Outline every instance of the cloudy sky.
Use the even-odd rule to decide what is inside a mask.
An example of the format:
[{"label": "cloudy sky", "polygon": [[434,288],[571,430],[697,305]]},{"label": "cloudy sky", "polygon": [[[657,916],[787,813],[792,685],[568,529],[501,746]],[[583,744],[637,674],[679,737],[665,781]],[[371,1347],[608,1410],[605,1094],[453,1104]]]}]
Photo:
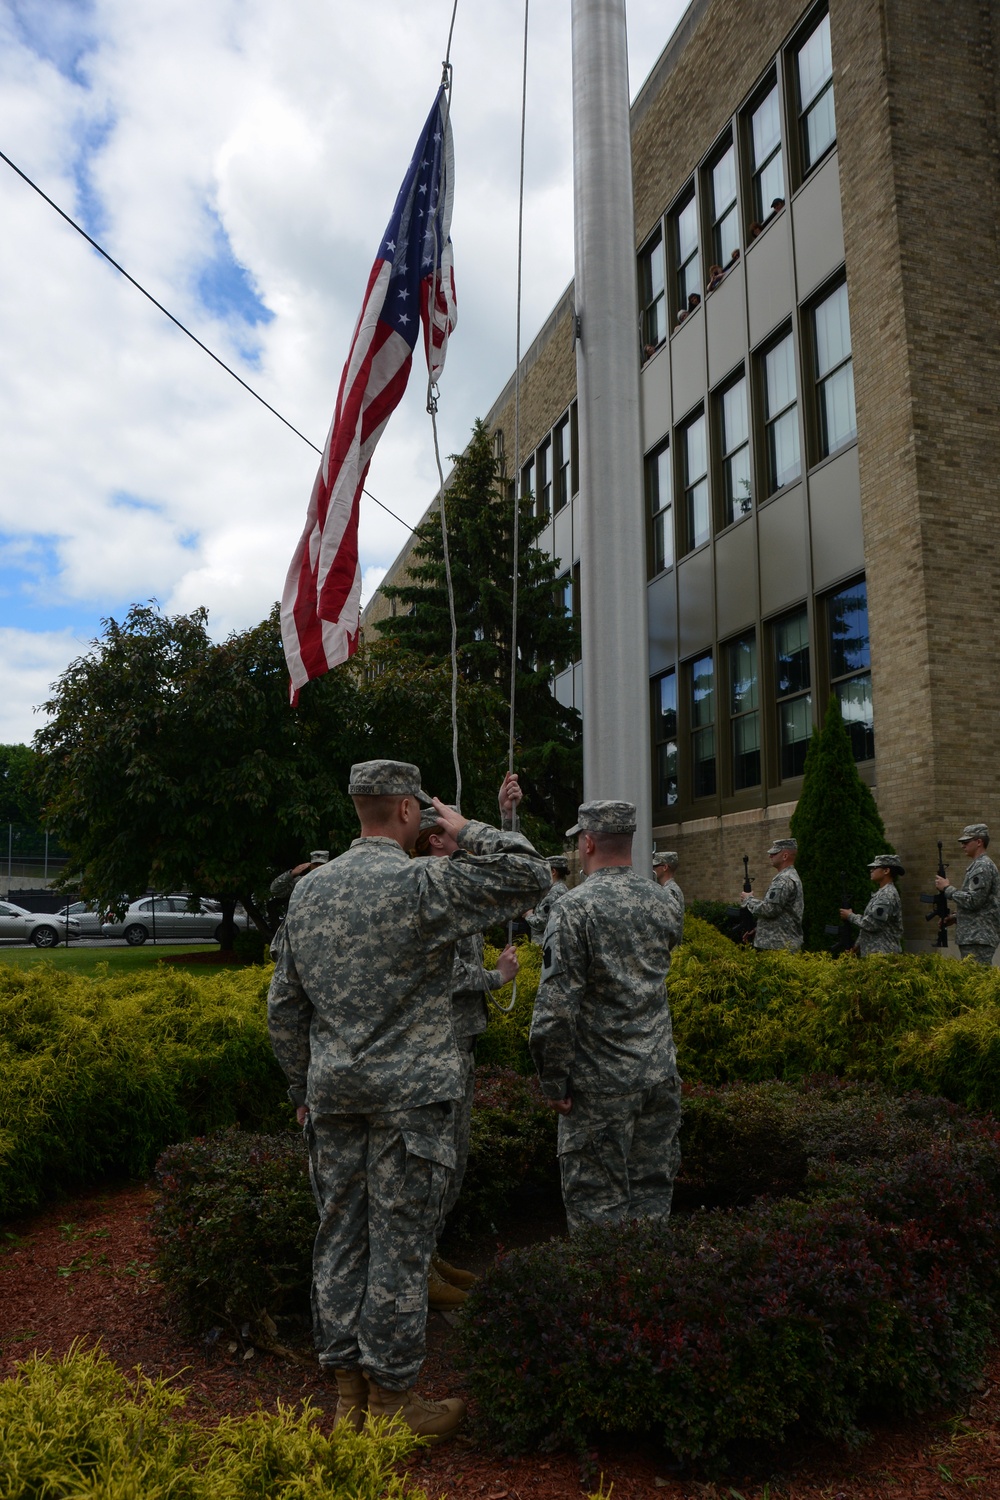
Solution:
[{"label": "cloudy sky", "polygon": [[[332,0],[0,0],[0,148],[160,300],[316,444],[322,445],[370,265],[440,74],[452,0],[382,0],[378,7]],[[0,743],[31,739],[50,682],[100,632],[101,619],[153,598],[171,613],[206,605],[217,637],[259,621],[279,595],[314,477],[317,457],[128,285],[6,165],[0,161],[0,710]],[[439,420],[445,454],[464,447],[473,419],[486,411],[513,369],[516,214],[522,0],[463,0],[452,45],[456,191],[453,226],[460,321],[450,347]],[[570,0],[533,0],[529,37],[523,340],[526,346],[572,276]],[[431,500],[437,479],[417,360],[409,389],[376,453],[367,488],[412,524]],[[684,10],[683,0],[629,0],[630,72],[634,95]],[[369,594],[406,538],[398,523],[366,501],[361,521],[361,555]]]}]

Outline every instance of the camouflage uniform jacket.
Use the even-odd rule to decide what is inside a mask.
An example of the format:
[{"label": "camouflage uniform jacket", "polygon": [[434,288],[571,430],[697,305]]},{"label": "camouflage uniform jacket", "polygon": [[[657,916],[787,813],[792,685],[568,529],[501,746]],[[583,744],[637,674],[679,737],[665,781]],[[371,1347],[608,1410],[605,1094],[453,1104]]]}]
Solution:
[{"label": "camouflage uniform jacket", "polygon": [[346,852],[295,885],[268,997],[269,1028],[274,1052],[289,1081],[293,1104],[307,1103],[312,1113],[371,1113],[388,1108],[398,1111],[461,1097],[465,1083],[452,1021],[454,943],[493,922],[515,916],[547,889],[549,869],[526,838],[471,821],[459,835],[460,852],[449,859],[412,859],[392,838],[359,837]]},{"label": "camouflage uniform jacket", "polygon": [[485,992],[499,989],[507,982],[497,969],[486,970],[483,965],[484,943],[482,935],[478,933],[461,939],[455,944],[452,988],[452,1017],[456,1038],[469,1038],[477,1036],[487,1029],[488,1019]]},{"label": "camouflage uniform jacket", "polygon": [[684,894],[674,878],[661,887],[664,897],[674,909],[678,935],[674,946],[683,941],[683,924],[685,907]]},{"label": "camouflage uniform jacket", "polygon": [[560,1099],[575,1090],[613,1096],[644,1089],[677,1074],[670,1012],[664,982],[678,930],[675,912],[659,886],[629,867],[600,868],[558,902],[551,913],[544,937],[543,967],[528,1042],[546,1097]]},{"label": "camouflage uniform jacket", "polygon": [[559,880],[553,882],[549,890],[536,905],[532,914],[528,919],[532,942],[541,944],[551,911],[554,905],[568,893],[569,888],[565,881]]},{"label": "camouflage uniform jacket", "polygon": [[995,948],[1000,942],[1000,873],[989,855],[983,854],[969,862],[961,889],[949,885],[944,893],[954,903],[957,909],[956,937],[959,945],[981,945]]},{"label": "camouflage uniform jacket", "polygon": [[877,890],[870,899],[862,915],[852,914],[850,922],[860,930],[857,942],[859,955],[863,957],[878,953],[898,953],[902,951],[903,925],[901,898],[894,883],[890,882]]},{"label": "camouflage uniform jacket", "polygon": [[745,904],[746,908],[757,920],[757,926],[754,947],[759,950],[788,949],[795,952],[801,948],[803,940],[802,922],[804,902],[801,880],[793,865],[776,873],[763,899],[749,898]]}]

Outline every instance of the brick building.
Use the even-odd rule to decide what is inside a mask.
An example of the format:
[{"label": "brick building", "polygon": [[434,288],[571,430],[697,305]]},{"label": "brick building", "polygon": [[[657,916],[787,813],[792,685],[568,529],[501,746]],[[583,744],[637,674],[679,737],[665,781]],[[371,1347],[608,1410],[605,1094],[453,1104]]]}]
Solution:
[{"label": "brick building", "polygon": [[[803,9],[800,0],[694,0],[632,107],[638,286],[636,357],[640,361],[644,494],[620,497],[646,511],[654,837],[679,851],[688,896],[734,893],[744,850],[761,886],[770,839],[787,833],[810,731],[837,693],[863,775],[874,788],[887,829],[910,873],[903,890],[910,942],[927,939],[916,891],[930,889],[939,837],[957,879],[964,863],[954,838],[965,821],[984,819],[1000,831],[997,766],[1000,712],[994,665],[1000,602],[1000,145],[1000,7],[988,0],[831,0]],[[521,454],[513,455],[513,380],[487,414],[519,482],[550,521],[542,542],[561,563],[568,607],[576,607],[579,548],[572,287],[528,349],[521,366]],[[557,696],[583,709],[579,666],[555,680]],[[377,595],[365,620],[386,610]]]}]

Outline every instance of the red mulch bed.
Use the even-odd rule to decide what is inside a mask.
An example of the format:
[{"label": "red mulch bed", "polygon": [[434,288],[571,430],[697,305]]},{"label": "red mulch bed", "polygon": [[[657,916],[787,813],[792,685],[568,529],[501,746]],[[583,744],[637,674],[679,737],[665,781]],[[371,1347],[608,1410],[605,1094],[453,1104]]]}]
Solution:
[{"label": "red mulch bed", "polygon": [[[147,1218],[153,1195],[147,1186],[127,1186],[80,1196],[0,1231],[0,1376],[12,1374],[16,1362],[35,1350],[64,1354],[74,1340],[97,1343],[125,1370],[139,1364],[147,1373],[175,1375],[191,1390],[192,1409],[207,1418],[309,1399],[328,1414],[335,1404],[329,1385],[311,1370],[220,1337],[213,1349],[177,1333],[153,1269],[154,1249]],[[418,1456],[413,1475],[431,1496],[467,1497],[471,1500],[554,1500],[595,1488],[598,1474],[613,1482],[616,1500],[655,1495],[665,1500],[778,1500],[934,1500],[963,1492],[1000,1499],[1000,1355],[996,1353],[989,1366],[983,1388],[966,1412],[880,1429],[858,1453],[819,1443],[799,1443],[713,1482],[701,1476],[672,1475],[667,1456],[653,1445],[608,1444],[591,1456],[592,1471],[582,1475],[579,1461],[564,1453],[508,1460],[493,1456],[464,1437]],[[428,1395],[462,1394],[462,1381],[451,1368],[455,1337],[443,1319],[432,1314],[429,1327],[429,1354],[420,1388]]]}]

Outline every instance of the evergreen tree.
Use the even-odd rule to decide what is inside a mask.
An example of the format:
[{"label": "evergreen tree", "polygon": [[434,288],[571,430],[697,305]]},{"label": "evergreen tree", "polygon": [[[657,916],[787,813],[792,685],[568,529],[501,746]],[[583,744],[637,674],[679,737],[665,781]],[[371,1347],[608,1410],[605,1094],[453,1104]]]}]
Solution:
[{"label": "evergreen tree", "polygon": [[832,942],[824,927],[838,922],[838,909],[847,903],[857,912],[863,911],[872,891],[867,864],[878,854],[892,851],[872,793],[859,775],[837,697],[832,694],[822,729],[814,729],[804,768],[802,792],[791,820],[791,832],[798,842],[797,868],[804,886],[804,946],[809,949],[827,949]]},{"label": "evergreen tree", "polygon": [[[477,420],[466,452],[452,456],[454,467],[445,500],[457,627],[459,673],[466,681],[491,688],[501,701],[510,699],[514,504],[520,503],[519,528],[515,759],[525,793],[526,811],[542,820],[548,842],[561,845],[563,829],[574,820],[582,782],[581,729],[579,713],[558,703],[551,690],[551,678],[579,657],[578,630],[556,587],[557,564],[534,545],[546,522],[534,515],[530,497],[516,502],[484,422]],[[436,509],[417,530],[408,583],[383,587],[384,596],[403,607],[395,617],[379,622],[378,629],[399,651],[435,666],[450,658],[451,634],[440,522]],[[500,754],[494,773],[499,782],[506,758]]]}]

